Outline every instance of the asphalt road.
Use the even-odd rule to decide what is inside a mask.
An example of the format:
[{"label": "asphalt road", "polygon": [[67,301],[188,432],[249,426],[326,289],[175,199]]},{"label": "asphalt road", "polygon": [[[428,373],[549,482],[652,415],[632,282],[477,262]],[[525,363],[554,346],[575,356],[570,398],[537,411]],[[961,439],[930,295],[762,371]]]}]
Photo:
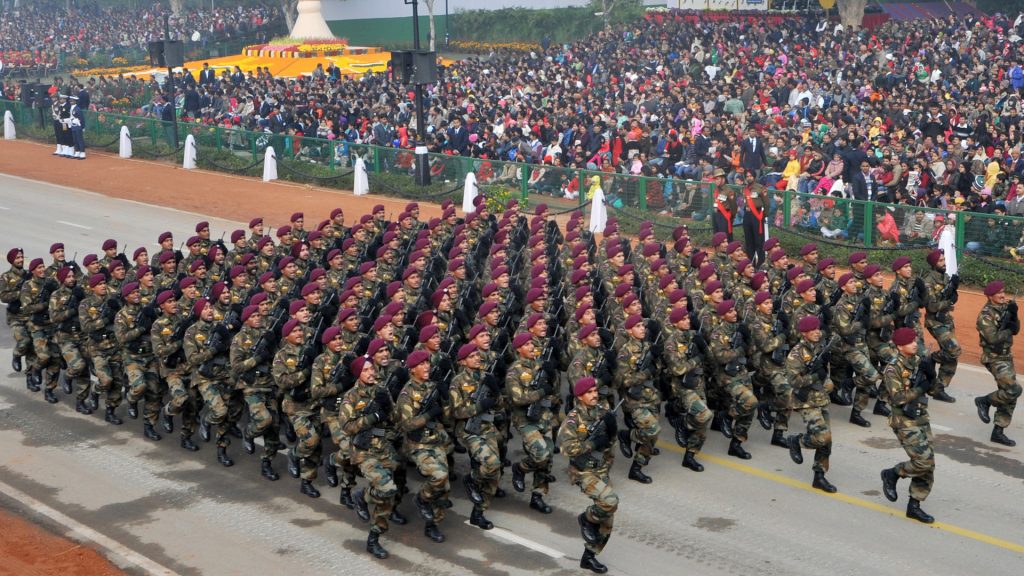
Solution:
[{"label": "asphalt road", "polygon": [[[575,517],[589,502],[567,481],[566,460],[556,456],[556,482],[548,499],[556,512],[546,517],[527,509],[528,496],[513,493],[508,477],[502,483],[511,496],[496,501],[488,515],[498,529],[485,533],[465,523],[471,506],[458,483],[453,492],[455,507],[442,526],[449,542],[437,545],[426,539],[409,498],[401,505],[411,524],[393,527],[382,540],[393,556],[376,562],[363,551],[367,526],[337,503],[338,491],[318,480],[323,497],[317,501],[298,494],[298,482],[286,476],[274,484],[259,478],[259,458],[244,455],[238,442],[230,449],[237,465],[227,470],[216,463],[214,446],[206,443],[197,454],[180,450],[176,432],[157,444],[144,440],[138,420],[117,428],[103,423],[102,415],[84,416],[74,412],[72,399],[60,393],[61,403],[53,407],[25,388],[23,377],[10,371],[11,336],[4,325],[0,334],[0,505],[57,518],[73,536],[99,546],[118,564],[136,572],[195,574],[307,573],[356,574],[575,574],[582,548]],[[612,479],[621,501],[611,542],[601,557],[614,574],[809,574],[1020,574],[1024,569],[1024,449],[999,447],[987,441],[990,428],[978,421],[971,398],[993,388],[992,378],[979,367],[962,366],[951,388],[957,404],[932,404],[937,456],[936,488],[923,507],[940,521],[929,527],[903,518],[908,481],[900,481],[900,501],[891,505],[880,493],[879,471],[906,458],[892,433],[876,415],[869,430],[847,424],[848,408],[833,409],[834,444],[829,477],[841,492],[830,496],[810,488],[810,453],[804,466],[793,465],[786,451],[768,445],[769,434],[755,425],[748,447],[755,457],[745,463],[725,455],[727,440],[713,432],[701,459],[708,469],[700,475],[680,468],[681,454],[666,432],[661,454],[648,469],[656,481],[646,487],[625,479],[627,462],[617,461]],[[51,242],[62,241],[81,258],[109,236],[133,248],[143,243],[153,249],[158,232],[170,229],[183,241],[199,219],[209,219],[216,235],[239,224],[0,175],[0,224],[4,253],[12,244],[25,248],[28,257],[43,256]],[[1010,427],[1009,435],[1024,441],[1021,423]],[[459,457],[459,474],[466,472],[466,459]],[[276,467],[284,473],[284,457],[278,456]]]}]

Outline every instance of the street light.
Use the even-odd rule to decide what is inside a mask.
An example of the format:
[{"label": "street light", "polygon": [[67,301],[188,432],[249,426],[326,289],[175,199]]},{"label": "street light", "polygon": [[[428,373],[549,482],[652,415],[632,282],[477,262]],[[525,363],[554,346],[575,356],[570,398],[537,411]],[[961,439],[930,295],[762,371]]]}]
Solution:
[{"label": "street light", "polygon": [[[415,172],[417,184],[425,186],[430,184],[430,175],[428,150],[425,144],[426,133],[423,103],[423,86],[413,78],[417,129],[417,138],[415,144],[415,153],[416,163]],[[414,52],[419,52],[420,46],[418,0],[404,0],[406,5],[412,5],[413,15]]]}]

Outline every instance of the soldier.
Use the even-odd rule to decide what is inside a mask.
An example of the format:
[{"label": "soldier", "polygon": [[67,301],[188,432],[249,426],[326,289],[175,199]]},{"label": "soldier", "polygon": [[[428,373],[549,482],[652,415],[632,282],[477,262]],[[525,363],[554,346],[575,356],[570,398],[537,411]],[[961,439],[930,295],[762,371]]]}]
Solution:
[{"label": "soldier", "polygon": [[755,412],[758,401],[751,389],[751,379],[747,369],[746,346],[751,340],[750,332],[746,325],[738,323],[738,314],[733,300],[727,300],[717,305],[716,311],[723,321],[712,331],[709,345],[715,364],[716,378],[720,384],[731,397],[729,415],[733,422],[732,428],[733,436],[728,451],[729,455],[742,459],[750,459],[752,455],[743,448],[742,443],[747,440],[747,434]]},{"label": "soldier", "polygon": [[160,246],[160,250],[156,251],[151,257],[150,262],[150,267],[153,269],[158,269],[164,261],[161,257],[165,254],[170,254],[172,258],[175,258],[174,239],[173,234],[169,231],[165,231],[158,236],[158,243]]},{"label": "soldier", "polygon": [[558,441],[563,453],[569,458],[569,470],[570,482],[579,487],[583,493],[593,500],[593,504],[577,517],[585,544],[585,549],[579,566],[602,575],[607,572],[607,567],[597,560],[596,555],[602,551],[609,541],[619,500],[611,485],[609,475],[614,459],[613,449],[618,430],[615,413],[610,411],[600,403],[595,378],[587,377],[574,382],[573,390],[575,405],[567,415],[559,430]]},{"label": "soldier", "polygon": [[344,455],[349,452],[349,440],[342,430],[338,418],[341,396],[345,391],[345,387],[351,385],[351,381],[347,377],[347,369],[343,355],[352,351],[345,342],[341,326],[332,326],[324,331],[321,340],[325,350],[315,358],[311,371],[310,393],[313,401],[319,404],[320,410],[319,415],[321,424],[328,430],[334,445],[342,447],[341,451],[329,454],[324,462],[326,477],[329,486],[334,487],[339,485],[338,468],[342,467],[343,475],[340,503],[351,509],[354,505],[351,498],[351,489],[355,484],[355,469]]},{"label": "soldier", "polygon": [[691,319],[685,308],[674,308],[668,318],[670,323],[666,330],[668,336],[664,346],[666,367],[671,377],[671,397],[666,407],[666,415],[673,414],[678,415],[669,419],[675,429],[677,443],[686,449],[682,466],[696,472],[702,472],[704,468],[695,458],[703,446],[713,414],[707,406],[703,377],[704,356],[707,350],[707,345],[703,337],[691,330]]},{"label": "soldier", "polygon": [[899,353],[883,370],[883,381],[891,406],[890,425],[910,459],[891,468],[882,470],[881,474],[884,496],[894,503],[898,498],[896,490],[899,478],[910,477],[911,481],[906,516],[924,523],[934,523],[934,518],[919,507],[928,496],[934,482],[935,459],[932,445],[933,439],[927,407],[927,394],[932,385],[928,377],[922,377],[918,370],[926,370],[926,366],[920,364],[931,361],[921,359],[918,353],[918,336],[912,327],[902,327],[893,332],[892,341]]},{"label": "soldier", "polygon": [[142,306],[138,282],[129,282],[122,287],[121,292],[125,304],[115,317],[114,328],[118,343],[121,348],[123,362],[128,381],[127,393],[128,415],[134,419],[138,417],[138,401],[143,400],[144,435],[150,440],[157,441],[163,439],[154,429],[161,406],[163,394],[159,378],[157,365],[150,338],[150,330],[156,317],[155,306]]},{"label": "soldier", "polygon": [[835,493],[838,489],[826,479],[832,447],[832,436],[828,406],[829,402],[828,393],[833,384],[828,377],[828,364],[829,344],[823,343],[819,318],[807,315],[799,321],[797,327],[802,336],[801,340],[789,354],[785,364],[786,377],[792,386],[791,409],[800,414],[806,426],[806,433],[790,435],[787,439],[791,457],[796,464],[803,464],[802,447],[815,450],[813,469],[814,475],[812,486],[827,493]]},{"label": "soldier", "polygon": [[841,386],[848,387],[855,384],[856,388],[849,422],[862,427],[870,427],[870,423],[862,415],[870,399],[870,391],[876,388],[880,382],[880,375],[870,361],[866,340],[866,330],[870,317],[870,299],[859,294],[858,287],[852,273],[846,273],[838,280],[838,288],[842,291],[842,295],[834,308],[832,319],[833,332],[842,338],[836,347],[835,354],[843,360],[838,363],[833,363],[832,378],[839,381]]},{"label": "soldier", "polygon": [[238,333],[232,338],[229,355],[232,378],[241,389],[249,417],[248,423],[242,433],[243,449],[249,454],[255,454],[255,437],[262,437],[264,446],[261,456],[261,475],[269,481],[277,481],[279,476],[272,466],[272,462],[277,453],[283,446],[280,440],[278,403],[274,394],[274,381],[271,375],[272,348],[271,335],[265,331],[258,304],[243,308],[240,319],[243,324]]},{"label": "soldier", "polygon": [[1007,299],[1004,282],[1000,281],[992,281],[986,287],[984,293],[988,300],[978,317],[977,325],[982,351],[981,361],[993,376],[997,385],[997,390],[987,395],[978,397],[975,400],[979,416],[985,424],[990,423],[989,408],[996,406],[995,422],[990,441],[1013,447],[1017,442],[1005,436],[1004,429],[1010,425],[1017,401],[1021,394],[1021,386],[1017,381],[1012,350],[1014,336],[1019,333],[1020,327],[1017,301]]},{"label": "soldier", "polygon": [[895,328],[906,327],[913,328],[918,338],[918,354],[924,355],[926,351],[920,320],[920,308],[924,306],[925,293],[925,286],[921,279],[915,278],[910,258],[905,256],[900,256],[893,261],[892,270],[895,274],[895,279],[889,290],[898,294],[898,304],[894,312]]},{"label": "soldier", "polygon": [[819,251],[817,245],[813,243],[807,243],[800,249],[799,254],[802,260],[802,268],[804,273],[809,278],[814,278],[817,273],[817,267],[819,259]]},{"label": "soldier", "polygon": [[364,521],[370,520],[367,499],[374,504],[372,523],[367,542],[367,551],[379,559],[386,559],[390,554],[379,544],[379,537],[389,529],[388,521],[394,506],[394,501],[399,492],[394,477],[396,461],[393,444],[388,435],[391,424],[389,420],[392,403],[390,394],[385,388],[377,386],[376,372],[371,361],[365,357],[359,357],[352,361],[349,374],[356,379],[356,385],[344,394],[338,419],[344,431],[352,439],[350,459],[357,465],[369,484],[368,490],[359,490],[354,494],[357,512]]},{"label": "soldier", "polygon": [[50,317],[56,328],[56,340],[67,368],[64,375],[65,381],[65,392],[69,392],[73,384],[77,387],[76,400],[76,411],[88,415],[93,412],[86,403],[91,385],[91,381],[85,354],[86,343],[78,320],[79,304],[85,297],[85,290],[77,284],[77,280],[70,267],[65,267],[57,272],[57,279],[60,286],[52,295],[49,303]]},{"label": "soldier", "polygon": [[90,395],[92,409],[96,410],[99,405],[99,396],[104,393],[106,409],[105,421],[114,425],[120,425],[124,422],[114,413],[122,400],[122,390],[125,384],[125,375],[112,323],[120,306],[116,299],[108,297],[105,276],[101,274],[95,274],[89,278],[90,292],[79,306],[79,322],[84,334],[89,337],[88,356],[98,381]]},{"label": "soldier", "polygon": [[300,493],[317,499],[321,494],[311,483],[316,479],[321,453],[319,412],[314,409],[309,383],[313,357],[310,352],[313,348],[311,344],[307,344],[303,324],[294,318],[284,324],[281,331],[282,343],[273,360],[272,373],[274,382],[283,393],[282,411],[288,418],[298,437],[289,454],[288,472],[295,478],[301,477]]},{"label": "soldier", "polygon": [[755,294],[753,314],[749,322],[754,348],[753,365],[756,369],[753,376],[753,382],[760,385],[762,391],[770,395],[771,403],[763,401],[759,404],[758,419],[765,419],[768,427],[773,429],[771,445],[789,448],[784,436],[788,429],[790,410],[790,396],[792,388],[784,370],[785,360],[789,352],[789,347],[787,343],[785,323],[782,319],[783,314],[780,310],[777,317],[773,316],[773,301],[770,293],[762,291]]},{"label": "soldier", "polygon": [[213,306],[207,299],[201,298],[192,306],[192,315],[196,322],[186,331],[183,345],[185,355],[191,374],[191,380],[201,395],[206,405],[206,413],[201,418],[204,424],[214,425],[217,445],[217,458],[219,463],[226,467],[233,466],[234,462],[227,454],[227,448],[230,444],[227,425],[231,392],[227,367],[231,340],[226,334],[216,329],[213,320]]},{"label": "soldier", "polygon": [[555,379],[558,375],[550,368],[541,367],[530,333],[518,333],[511,343],[519,356],[508,369],[506,381],[507,394],[512,406],[512,425],[523,439],[524,459],[512,465],[513,488],[519,492],[525,492],[525,476],[529,471],[533,474],[530,508],[549,515],[553,509],[543,501],[543,496],[547,494],[554,446],[554,440],[550,438],[553,418],[552,404],[549,397],[555,392]]},{"label": "soldier", "polygon": [[24,357],[29,368],[27,380],[29,389],[33,389],[33,385],[38,392],[38,386],[32,377],[34,362],[31,350],[32,341],[26,325],[26,315],[21,311],[20,294],[23,283],[27,280],[28,274],[23,268],[24,264],[24,251],[19,248],[13,248],[8,251],[6,258],[11,267],[0,279],[0,301],[7,305],[6,321],[11,331],[15,344],[12,356],[12,368],[17,372],[21,372],[23,365],[22,361]]},{"label": "soldier", "polygon": [[469,343],[459,347],[457,358],[461,369],[449,387],[449,403],[458,440],[467,450],[471,459],[471,473],[463,477],[467,492],[474,505],[470,518],[470,523],[484,530],[491,530],[494,524],[483,516],[497,490],[501,472],[501,461],[498,445],[498,430],[494,424],[495,412],[499,397],[498,385],[493,375],[484,375],[481,365],[481,355],[475,344]]},{"label": "soldier", "polygon": [[192,442],[191,437],[196,428],[197,392],[190,382],[190,375],[184,353],[183,342],[186,330],[190,327],[194,319],[182,314],[171,290],[164,290],[154,299],[162,314],[153,323],[150,333],[151,343],[158,362],[160,376],[168,386],[169,400],[161,409],[161,421],[163,430],[168,433],[173,432],[173,416],[180,415],[182,420],[180,446],[187,451],[198,451],[199,447]]},{"label": "soldier", "polygon": [[[879,266],[874,264],[869,264],[864,269],[864,274],[866,286],[863,292],[870,302],[869,323],[867,334],[867,341],[870,360],[877,370],[881,371],[897,354],[891,342],[891,335],[895,328],[893,316],[894,306],[893,294],[884,289],[884,277]],[[873,411],[875,415],[888,416],[889,410],[881,393],[885,387],[880,387],[878,396]]]},{"label": "soldier", "polygon": [[59,288],[57,281],[46,277],[46,268],[42,259],[37,258],[31,261],[27,270],[30,275],[27,281],[21,286],[20,297],[20,308],[27,318],[27,327],[32,340],[32,345],[35,357],[34,376],[37,387],[40,383],[45,386],[45,399],[51,403],[59,402],[54,392],[57,386],[60,369],[60,350],[54,339],[55,325],[50,321],[49,310],[50,295]]},{"label": "soldier", "polygon": [[941,250],[934,250],[926,256],[930,269],[922,277],[925,287],[924,299],[925,309],[925,327],[938,344],[938,350],[932,353],[932,359],[939,365],[935,386],[930,395],[936,400],[947,402],[956,402],[946,391],[956,372],[961,348],[955,336],[953,310],[958,299],[959,275],[946,276],[946,264],[944,254]]},{"label": "soldier", "polygon": [[646,340],[647,331],[641,315],[633,314],[627,319],[624,325],[628,339],[619,352],[618,360],[619,392],[625,396],[625,406],[628,428],[618,431],[619,448],[625,458],[634,458],[628,474],[629,479],[645,484],[651,483],[652,479],[642,471],[642,467],[649,464],[660,430],[659,416],[660,394],[654,383],[655,372],[653,351]]},{"label": "soldier", "polygon": [[406,364],[410,377],[397,398],[394,410],[394,420],[399,431],[403,433],[404,449],[410,460],[425,479],[415,499],[415,505],[425,523],[424,534],[434,542],[441,543],[446,539],[438,527],[450,502],[449,498],[450,490],[447,454],[451,440],[441,420],[444,409],[443,390],[429,378],[431,371],[430,354],[424,350],[416,350],[408,356]]}]

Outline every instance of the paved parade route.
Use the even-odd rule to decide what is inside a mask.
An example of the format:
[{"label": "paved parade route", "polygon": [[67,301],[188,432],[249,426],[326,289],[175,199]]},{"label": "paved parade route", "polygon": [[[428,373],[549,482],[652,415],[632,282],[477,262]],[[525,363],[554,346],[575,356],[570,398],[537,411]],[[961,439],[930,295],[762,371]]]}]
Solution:
[{"label": "paved parade route", "polygon": [[[245,455],[238,440],[229,449],[237,464],[228,470],[216,464],[214,444],[204,444],[196,454],[180,450],[174,434],[155,444],[143,439],[141,420],[114,427],[74,411],[72,398],[58,391],[62,403],[53,407],[25,388],[24,377],[10,371],[11,336],[5,325],[0,331],[0,505],[47,517],[131,572],[193,574],[309,573],[317,569],[332,574],[576,574],[582,546],[575,517],[589,502],[567,480],[566,459],[555,456],[555,483],[547,500],[556,510],[548,517],[527,509],[528,496],[513,492],[508,475],[501,483],[510,496],[496,500],[488,515],[498,528],[486,533],[466,524],[470,506],[460,483],[453,485],[454,512],[440,525],[449,542],[436,545],[425,538],[410,497],[401,505],[411,524],[393,527],[386,536],[392,558],[378,563],[364,552],[366,525],[337,503],[338,491],[317,480],[324,497],[314,501],[299,494],[298,483],[285,475],[273,484],[259,477],[259,458]],[[1017,574],[1024,571],[1024,461],[1024,447],[1007,448],[987,442],[990,427],[978,421],[971,398],[995,388],[991,377],[981,368],[963,364],[950,390],[957,404],[931,403],[937,461],[935,488],[924,506],[939,521],[930,527],[903,518],[908,481],[900,481],[900,501],[892,505],[880,494],[879,470],[906,458],[881,416],[868,416],[873,428],[861,429],[848,424],[849,408],[833,407],[834,443],[829,476],[840,492],[830,496],[810,488],[811,467],[792,464],[786,451],[768,445],[769,434],[755,425],[747,446],[754,458],[745,462],[725,456],[727,440],[712,432],[701,458],[708,470],[699,475],[679,467],[681,454],[668,433],[663,434],[662,453],[646,470],[655,481],[646,487],[626,479],[627,462],[617,461],[611,477],[621,501],[611,542],[601,557],[614,574]],[[152,249],[156,234],[168,228],[184,240],[200,215],[0,175],[0,222],[5,246],[20,245],[28,255],[44,255],[51,241],[65,241],[69,258],[77,249],[79,260],[110,237],[133,249],[143,243]],[[236,223],[203,216],[215,232],[236,227]],[[1024,438],[1019,422],[1007,430],[1010,437]],[[460,475],[468,470],[465,456],[456,456]],[[274,463],[283,471],[284,455]]]}]

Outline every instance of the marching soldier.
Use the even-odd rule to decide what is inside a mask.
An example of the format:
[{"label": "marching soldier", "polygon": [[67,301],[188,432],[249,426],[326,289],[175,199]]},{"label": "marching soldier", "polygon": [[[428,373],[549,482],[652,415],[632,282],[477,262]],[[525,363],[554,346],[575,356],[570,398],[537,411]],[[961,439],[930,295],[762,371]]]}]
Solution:
[{"label": "marching soldier", "polygon": [[157,441],[163,439],[154,429],[161,406],[163,394],[160,385],[157,366],[150,339],[150,330],[153,322],[156,318],[155,305],[151,307],[142,305],[139,284],[131,281],[122,287],[121,292],[125,304],[115,317],[114,326],[116,338],[121,349],[124,366],[128,381],[127,393],[128,415],[133,419],[138,417],[138,401],[143,400],[144,435],[150,440]]},{"label": "marching soldier", "polygon": [[940,250],[934,250],[928,254],[927,259],[930,269],[921,277],[924,283],[925,327],[938,344],[938,350],[932,353],[932,358],[938,365],[935,387],[931,392],[933,399],[945,402],[956,402],[946,391],[956,372],[961,349],[955,335],[955,328],[953,316],[953,310],[958,299],[959,275],[947,278],[944,253]]},{"label": "marching soldier", "polygon": [[79,306],[79,321],[83,332],[89,339],[88,356],[98,380],[90,394],[92,410],[99,409],[99,395],[105,395],[106,414],[105,419],[109,424],[120,425],[124,422],[114,413],[122,400],[122,390],[126,384],[124,370],[113,327],[113,323],[120,306],[116,299],[108,297],[105,276],[101,274],[95,274],[89,278],[90,292]]},{"label": "marching soldier", "polygon": [[218,462],[226,467],[233,466],[234,462],[227,454],[227,448],[230,444],[228,433],[229,404],[231,392],[227,367],[231,338],[215,328],[213,321],[213,305],[204,298],[199,298],[192,307],[192,315],[196,322],[186,331],[184,339],[184,351],[190,372],[192,382],[202,396],[206,412],[201,418],[202,424],[215,427]]},{"label": "marching soldier", "polygon": [[525,454],[522,460],[512,465],[513,488],[520,493],[525,491],[525,476],[529,471],[533,474],[530,508],[549,515],[553,509],[542,500],[548,492],[548,485],[552,464],[554,441],[550,438],[553,418],[552,404],[549,398],[554,392],[556,375],[541,366],[536,355],[531,335],[527,333],[518,333],[512,343],[518,355],[516,361],[509,367],[506,383],[508,397],[512,405],[512,424],[522,439]]},{"label": "marching soldier", "polygon": [[981,361],[996,380],[997,390],[989,394],[975,399],[979,416],[985,424],[992,422],[988,412],[992,406],[996,407],[995,421],[990,440],[1008,446],[1015,446],[1016,442],[1005,436],[1004,430],[1011,422],[1017,401],[1021,394],[1021,386],[1017,381],[1012,350],[1014,336],[1019,333],[1020,327],[1017,301],[1007,299],[1004,282],[1000,281],[992,281],[986,287],[984,293],[988,300],[978,317],[977,325],[982,351]]},{"label": "marching soldier", "polygon": [[39,389],[33,378],[34,357],[32,353],[32,341],[26,323],[26,315],[21,309],[20,295],[22,286],[27,279],[28,273],[23,269],[24,263],[24,251],[19,248],[13,248],[8,251],[6,258],[11,267],[0,279],[0,301],[7,305],[6,321],[11,331],[15,345],[12,354],[12,367],[15,372],[21,372],[23,367],[23,359],[29,368],[26,372],[29,389]]},{"label": "marching soldier", "polygon": [[738,314],[733,300],[727,300],[717,305],[716,311],[723,321],[719,323],[711,334],[709,345],[715,363],[716,377],[719,383],[731,397],[729,416],[733,421],[732,429],[733,435],[728,451],[729,455],[746,460],[752,457],[743,447],[742,443],[747,440],[749,428],[759,401],[751,389],[751,379],[747,369],[746,346],[751,340],[749,329],[743,324],[738,323]]},{"label": "marching soldier", "polygon": [[55,279],[46,278],[46,268],[42,259],[36,258],[30,262],[28,269],[30,275],[27,281],[21,286],[20,297],[20,308],[27,318],[27,327],[30,335],[35,356],[34,378],[37,385],[41,384],[45,386],[45,399],[51,403],[59,402],[55,394],[60,368],[60,350],[54,340],[55,325],[50,321],[49,310],[50,295],[59,288]]},{"label": "marching soldier", "polygon": [[76,389],[76,411],[87,415],[92,414],[92,409],[86,404],[91,386],[91,380],[85,354],[85,340],[78,320],[79,304],[85,297],[85,290],[77,284],[77,280],[70,267],[66,267],[57,272],[57,280],[61,287],[51,295],[49,305],[50,317],[56,328],[56,340],[67,368],[64,375],[66,393],[74,385]]},{"label": "marching soldier", "polygon": [[645,484],[651,483],[652,479],[642,471],[642,467],[649,464],[660,430],[658,416],[661,397],[654,383],[655,373],[653,352],[646,340],[646,327],[640,315],[631,315],[624,324],[628,339],[619,353],[618,363],[621,367],[620,374],[619,391],[625,398],[626,421],[628,428],[618,431],[619,448],[624,457],[633,459],[628,475],[629,479]]},{"label": "marching soldier", "polygon": [[832,383],[828,377],[828,345],[822,342],[822,333],[819,319],[814,316],[806,316],[799,321],[797,327],[803,338],[790,353],[786,361],[786,376],[792,387],[791,408],[801,416],[806,426],[806,433],[790,435],[787,439],[791,457],[796,464],[803,464],[802,447],[815,450],[813,470],[815,475],[811,486],[827,493],[834,493],[838,490],[826,478],[832,446],[832,435],[828,408],[829,400],[828,396]]},{"label": "marching soldier", "polygon": [[[314,360],[311,372],[310,393],[313,401],[319,404],[320,410],[319,415],[321,424],[326,428],[334,444],[343,448],[328,455],[324,461],[325,473],[328,485],[332,487],[342,484],[340,503],[351,509],[354,505],[351,499],[351,489],[355,484],[355,469],[344,454],[349,453],[349,438],[344,434],[338,419],[341,396],[351,384],[351,380],[347,378],[347,369],[343,355],[350,352],[339,326],[333,326],[324,331],[321,340],[325,350]],[[339,483],[338,470],[339,466],[344,474]]]},{"label": "marching soldier", "polygon": [[691,319],[685,308],[675,308],[669,315],[670,326],[666,328],[668,336],[664,348],[667,362],[666,367],[672,376],[671,397],[666,407],[666,414],[673,413],[677,415],[675,422],[670,421],[675,429],[677,443],[686,449],[681,466],[697,472],[702,472],[704,468],[695,458],[703,446],[713,414],[707,406],[703,377],[704,356],[707,346],[702,336],[691,331]]},{"label": "marching soldier", "polygon": [[283,448],[279,433],[280,417],[276,396],[274,392],[275,385],[271,373],[272,350],[271,336],[263,325],[263,317],[258,313],[259,305],[251,305],[244,308],[240,317],[243,326],[232,339],[229,354],[232,378],[242,390],[243,398],[247,408],[249,420],[242,433],[243,449],[249,454],[255,454],[255,438],[262,437],[264,446],[261,456],[261,476],[270,481],[278,480],[279,476],[272,466],[272,462],[278,451]]},{"label": "marching soldier", "polygon": [[880,375],[870,361],[865,339],[870,310],[869,302],[865,302],[865,297],[859,295],[857,285],[852,273],[848,273],[839,278],[838,287],[843,294],[834,308],[832,320],[833,332],[841,337],[841,342],[837,344],[836,355],[842,357],[842,362],[832,364],[840,366],[839,370],[833,369],[832,378],[840,381],[841,385],[846,386],[851,380],[856,387],[850,418],[850,422],[858,426],[867,427],[871,425],[861,414],[865,410],[870,399],[870,391],[880,383]]},{"label": "marching soldier", "polygon": [[167,385],[169,393],[169,401],[161,408],[161,424],[166,433],[173,433],[173,417],[180,415],[182,421],[180,437],[180,444],[183,449],[190,451],[198,451],[199,447],[192,442],[191,437],[196,430],[197,392],[191,384],[190,375],[183,345],[183,341],[186,331],[193,323],[193,319],[182,314],[171,290],[165,290],[158,294],[155,300],[161,314],[153,323],[150,334],[153,351],[157,358],[160,376]]},{"label": "marching soldier", "polygon": [[301,477],[300,493],[317,499],[321,493],[311,484],[316,477],[321,455],[319,412],[315,410],[309,383],[312,360],[307,352],[312,346],[307,344],[303,324],[295,318],[285,323],[281,331],[283,341],[273,360],[272,373],[274,382],[284,394],[281,404],[284,415],[288,417],[298,437],[289,454],[289,473],[294,477]]},{"label": "marching soldier", "polygon": [[770,393],[771,403],[763,400],[759,409],[759,418],[765,418],[766,422],[773,430],[771,445],[789,448],[784,436],[788,429],[790,410],[790,396],[792,388],[784,369],[789,350],[787,342],[785,323],[782,319],[783,314],[780,310],[777,316],[773,316],[773,301],[770,293],[762,290],[754,296],[754,307],[750,322],[750,328],[754,347],[753,364],[757,369],[754,374],[753,381],[761,384],[761,390]]}]

